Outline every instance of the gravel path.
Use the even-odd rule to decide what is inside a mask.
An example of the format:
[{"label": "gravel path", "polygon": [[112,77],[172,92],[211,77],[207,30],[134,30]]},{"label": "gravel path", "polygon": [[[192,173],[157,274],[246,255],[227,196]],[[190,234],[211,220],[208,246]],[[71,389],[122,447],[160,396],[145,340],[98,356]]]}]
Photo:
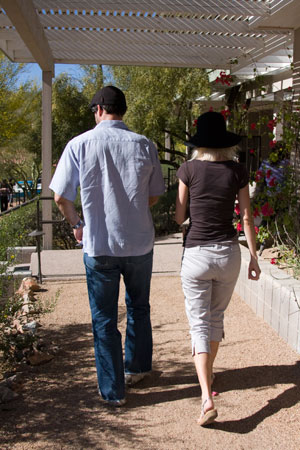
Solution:
[{"label": "gravel path", "polygon": [[[97,392],[90,318],[85,282],[52,282],[42,286],[47,290],[40,295],[44,298],[51,297],[59,287],[61,292],[54,312],[44,317],[41,328],[45,340],[59,346],[59,351],[51,362],[41,366],[24,368],[24,376],[26,381],[20,398],[9,405],[8,410],[0,411],[0,449],[104,449],[182,450],[217,449],[282,449],[295,450],[300,448],[299,422],[300,418],[300,371],[299,356],[266,325],[238,296],[234,295],[226,315],[225,326],[226,338],[222,344],[216,362],[216,378],[214,389],[220,393],[216,400],[219,416],[218,420],[212,427],[202,428],[195,423],[200,411],[200,393],[190,352],[190,342],[179,276],[154,276],[152,283],[152,321],[154,336],[154,355],[153,374],[135,387],[128,390],[128,405],[116,410],[103,406],[99,401]],[[122,289],[119,309],[120,319],[120,330],[124,334],[125,317],[124,294]]]}]

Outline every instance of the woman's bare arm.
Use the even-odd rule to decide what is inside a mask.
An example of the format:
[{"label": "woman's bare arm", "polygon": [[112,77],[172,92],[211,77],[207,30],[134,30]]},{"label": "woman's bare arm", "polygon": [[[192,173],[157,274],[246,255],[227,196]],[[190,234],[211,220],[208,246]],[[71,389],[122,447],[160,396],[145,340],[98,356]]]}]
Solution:
[{"label": "woman's bare arm", "polygon": [[180,179],[179,181],[178,192],[177,191],[176,205],[175,220],[180,226],[188,217],[187,205],[188,203],[188,188]]},{"label": "woman's bare arm", "polygon": [[261,272],[258,263],[257,259],[256,246],[256,238],[253,220],[251,212],[250,198],[249,193],[249,183],[244,188],[240,189],[238,194],[238,198],[240,209],[241,221],[247,242],[250,254],[250,260],[248,270],[248,278],[254,280],[258,280]]}]

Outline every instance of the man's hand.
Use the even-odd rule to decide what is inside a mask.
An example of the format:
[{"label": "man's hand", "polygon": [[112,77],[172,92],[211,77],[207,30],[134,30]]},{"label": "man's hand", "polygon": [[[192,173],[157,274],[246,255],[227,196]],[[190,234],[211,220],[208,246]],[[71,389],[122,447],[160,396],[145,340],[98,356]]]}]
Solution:
[{"label": "man's hand", "polygon": [[[59,209],[62,214],[70,224],[72,227],[76,225],[80,220],[80,218],[75,208],[74,203],[55,193],[54,199]],[[82,241],[83,229],[83,225],[78,228],[73,230],[74,236],[77,242],[81,243]]]}]

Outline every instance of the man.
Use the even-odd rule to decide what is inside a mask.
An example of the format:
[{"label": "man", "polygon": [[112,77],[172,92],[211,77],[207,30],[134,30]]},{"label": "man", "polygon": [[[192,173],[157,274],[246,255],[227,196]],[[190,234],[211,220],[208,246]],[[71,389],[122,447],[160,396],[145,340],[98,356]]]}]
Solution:
[{"label": "man", "polygon": [[[125,384],[133,384],[142,379],[152,369],[152,337],[149,298],[153,254],[154,230],[149,207],[157,202],[159,195],[164,194],[164,182],[156,148],[152,142],[144,136],[131,132],[122,120],[127,108],[125,97],[122,91],[113,86],[107,86],[96,92],[90,104],[96,123],[95,128],[72,139],[67,145],[62,155],[49,188],[55,192],[55,200],[60,210],[73,228],[76,241],[82,242],[93,328],[97,374],[100,394],[105,402],[114,406],[122,406],[125,402]],[[122,274],[126,289],[127,322],[125,346],[125,364],[123,362],[121,336],[117,326],[119,283]],[[84,221],[80,219],[74,207],[74,203],[79,185]]]}]

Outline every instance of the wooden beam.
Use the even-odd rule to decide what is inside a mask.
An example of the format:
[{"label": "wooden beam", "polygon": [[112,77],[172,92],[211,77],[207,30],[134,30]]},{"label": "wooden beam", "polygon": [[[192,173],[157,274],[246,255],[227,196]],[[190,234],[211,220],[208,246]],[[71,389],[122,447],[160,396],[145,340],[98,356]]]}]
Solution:
[{"label": "wooden beam", "polygon": [[51,72],[54,77],[54,62],[52,53],[44,32],[33,4],[31,0],[1,0],[1,5],[13,25],[36,62],[40,65],[41,69],[47,72]]}]

